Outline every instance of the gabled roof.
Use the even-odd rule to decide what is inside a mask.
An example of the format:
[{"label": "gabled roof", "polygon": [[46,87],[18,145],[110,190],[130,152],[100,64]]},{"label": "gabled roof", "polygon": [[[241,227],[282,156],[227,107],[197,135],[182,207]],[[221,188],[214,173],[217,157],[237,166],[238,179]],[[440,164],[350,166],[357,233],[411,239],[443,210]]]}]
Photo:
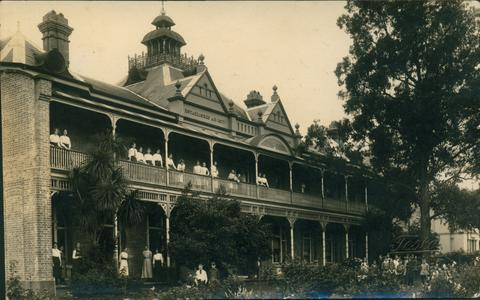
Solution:
[{"label": "gabled roof", "polygon": [[192,82],[196,82],[200,78],[201,74],[197,74],[189,77],[183,77],[181,71],[166,64],[154,68],[149,71],[146,80],[127,86],[125,88],[134,92],[149,100],[157,105],[166,108],[168,105],[168,99],[174,96],[176,92],[175,82],[179,81],[181,85],[180,89],[184,97],[187,95],[192,86]]},{"label": "gabled roof", "polygon": [[174,96],[176,92],[175,82],[179,81],[181,85],[180,89],[183,96],[187,97],[197,82],[205,75],[211,83],[213,88],[218,95],[218,97],[225,112],[228,112],[229,103],[232,102],[234,103],[233,109],[235,114],[240,118],[246,120],[250,120],[250,119],[246,111],[232,100],[217,90],[213,81],[207,69],[204,70],[194,75],[188,76],[184,76],[181,70],[167,64],[163,64],[148,71],[147,77],[144,81],[129,85],[125,87],[158,105],[166,108],[169,102],[168,99]]},{"label": "gabled roof", "polygon": [[8,62],[21,63],[31,65],[36,65],[35,56],[44,52],[32,42],[27,39],[19,30],[15,34],[8,38],[0,41],[0,62]]},{"label": "gabled roof", "polygon": [[275,103],[269,102],[268,103],[247,109],[247,112],[251,120],[256,121],[258,118],[258,113],[262,111],[262,121],[265,122],[267,121],[268,117],[273,110],[275,106]]},{"label": "gabled roof", "polygon": [[266,121],[264,122],[267,122],[273,110],[278,106],[282,112],[282,113],[285,117],[286,121],[291,133],[293,134],[294,132],[293,128],[291,124],[287,114],[280,99],[277,101],[271,103],[274,104],[271,108],[266,110],[265,115]]}]

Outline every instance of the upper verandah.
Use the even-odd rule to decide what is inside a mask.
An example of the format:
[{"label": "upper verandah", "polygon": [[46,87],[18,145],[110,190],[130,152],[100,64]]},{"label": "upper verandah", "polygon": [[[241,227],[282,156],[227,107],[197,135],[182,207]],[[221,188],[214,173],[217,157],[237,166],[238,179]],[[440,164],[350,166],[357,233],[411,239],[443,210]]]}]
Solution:
[{"label": "upper verandah", "polygon": [[[44,36],[43,50],[41,50],[23,36],[19,34],[0,43],[1,62],[19,63],[31,66],[36,70],[60,78],[65,82],[79,83],[88,89],[89,99],[94,101],[97,94],[117,101],[108,104],[126,109],[123,103],[136,105],[145,115],[149,112],[160,113],[170,118],[163,119],[193,132],[207,132],[236,143],[247,144],[253,147],[268,147],[272,142],[267,137],[276,136],[280,142],[269,150],[288,155],[294,155],[292,150],[301,139],[299,131],[293,129],[284,109],[275,85],[270,101],[264,101],[259,91],[250,91],[245,100],[245,107],[237,104],[218,90],[205,64],[203,55],[196,60],[192,60],[189,68],[181,68],[168,61],[158,61],[156,65],[133,65],[129,72],[129,79],[137,77],[130,83],[126,80],[117,85],[113,85],[70,72],[68,65],[68,40],[72,29],[68,25],[68,20],[60,14],[50,11],[39,26]],[[179,48],[172,47],[173,43],[166,43],[169,36],[158,35],[146,57],[162,55],[173,57],[182,57]],[[57,92],[65,94],[65,89]],[[288,147],[280,147],[283,142]],[[57,89],[63,85],[56,85]]]}]

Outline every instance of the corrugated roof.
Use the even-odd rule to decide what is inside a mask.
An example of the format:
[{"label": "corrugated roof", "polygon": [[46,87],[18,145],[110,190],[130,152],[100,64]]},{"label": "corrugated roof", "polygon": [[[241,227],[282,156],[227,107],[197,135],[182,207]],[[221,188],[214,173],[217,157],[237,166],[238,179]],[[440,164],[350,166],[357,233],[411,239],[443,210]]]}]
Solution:
[{"label": "corrugated roof", "polygon": [[219,92],[222,99],[226,106],[227,107],[229,107],[228,103],[231,102],[234,104],[233,109],[234,109],[234,113],[239,117],[246,120],[251,120],[251,119],[245,110],[234,101],[230,98],[224,95],[223,93]]},{"label": "corrugated roof", "polygon": [[158,105],[166,108],[168,105],[168,99],[174,96],[176,92],[175,84],[177,80],[181,83],[180,89],[183,95],[192,80],[196,79],[197,75],[184,78],[177,78],[173,81],[165,76],[171,76],[170,70],[166,69],[162,66],[157,68],[150,70],[145,81],[128,86],[126,88],[144,97]]},{"label": "corrugated roof", "polygon": [[110,95],[121,98],[121,99],[126,100],[132,103],[153,108],[158,108],[158,107],[146,99],[138,95],[134,92],[126,88],[117,86],[110,84],[94,79],[81,75],[75,75],[81,78],[85,82],[91,85],[94,91]]}]

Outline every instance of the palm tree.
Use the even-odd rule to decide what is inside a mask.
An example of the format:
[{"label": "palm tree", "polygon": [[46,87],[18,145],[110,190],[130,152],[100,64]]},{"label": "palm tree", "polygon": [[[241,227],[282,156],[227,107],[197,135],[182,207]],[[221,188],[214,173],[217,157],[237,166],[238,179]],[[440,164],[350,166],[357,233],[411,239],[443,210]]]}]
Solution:
[{"label": "palm tree", "polygon": [[[121,215],[122,225],[129,226],[136,224],[142,220],[143,216],[143,206],[136,197],[136,191],[129,191],[122,169],[118,164],[118,159],[120,152],[127,150],[121,140],[114,138],[111,131],[107,131],[96,136],[97,147],[89,153],[89,159],[81,166],[73,169],[70,174],[69,179],[72,186],[72,206],[73,222],[86,233],[89,240],[90,245],[94,250],[98,249],[103,228],[103,224],[112,222],[117,214]],[[110,254],[102,253],[106,257]]]}]

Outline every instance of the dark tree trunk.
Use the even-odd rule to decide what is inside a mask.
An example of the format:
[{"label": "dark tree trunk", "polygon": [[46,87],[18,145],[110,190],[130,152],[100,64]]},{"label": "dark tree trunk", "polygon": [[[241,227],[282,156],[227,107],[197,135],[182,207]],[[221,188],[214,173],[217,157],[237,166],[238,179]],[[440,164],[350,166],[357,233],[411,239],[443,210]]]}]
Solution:
[{"label": "dark tree trunk", "polygon": [[425,179],[421,183],[418,196],[418,201],[420,209],[420,237],[422,248],[421,250],[428,250],[429,245],[429,241],[431,229],[430,206],[430,199],[428,193],[428,183]]}]

